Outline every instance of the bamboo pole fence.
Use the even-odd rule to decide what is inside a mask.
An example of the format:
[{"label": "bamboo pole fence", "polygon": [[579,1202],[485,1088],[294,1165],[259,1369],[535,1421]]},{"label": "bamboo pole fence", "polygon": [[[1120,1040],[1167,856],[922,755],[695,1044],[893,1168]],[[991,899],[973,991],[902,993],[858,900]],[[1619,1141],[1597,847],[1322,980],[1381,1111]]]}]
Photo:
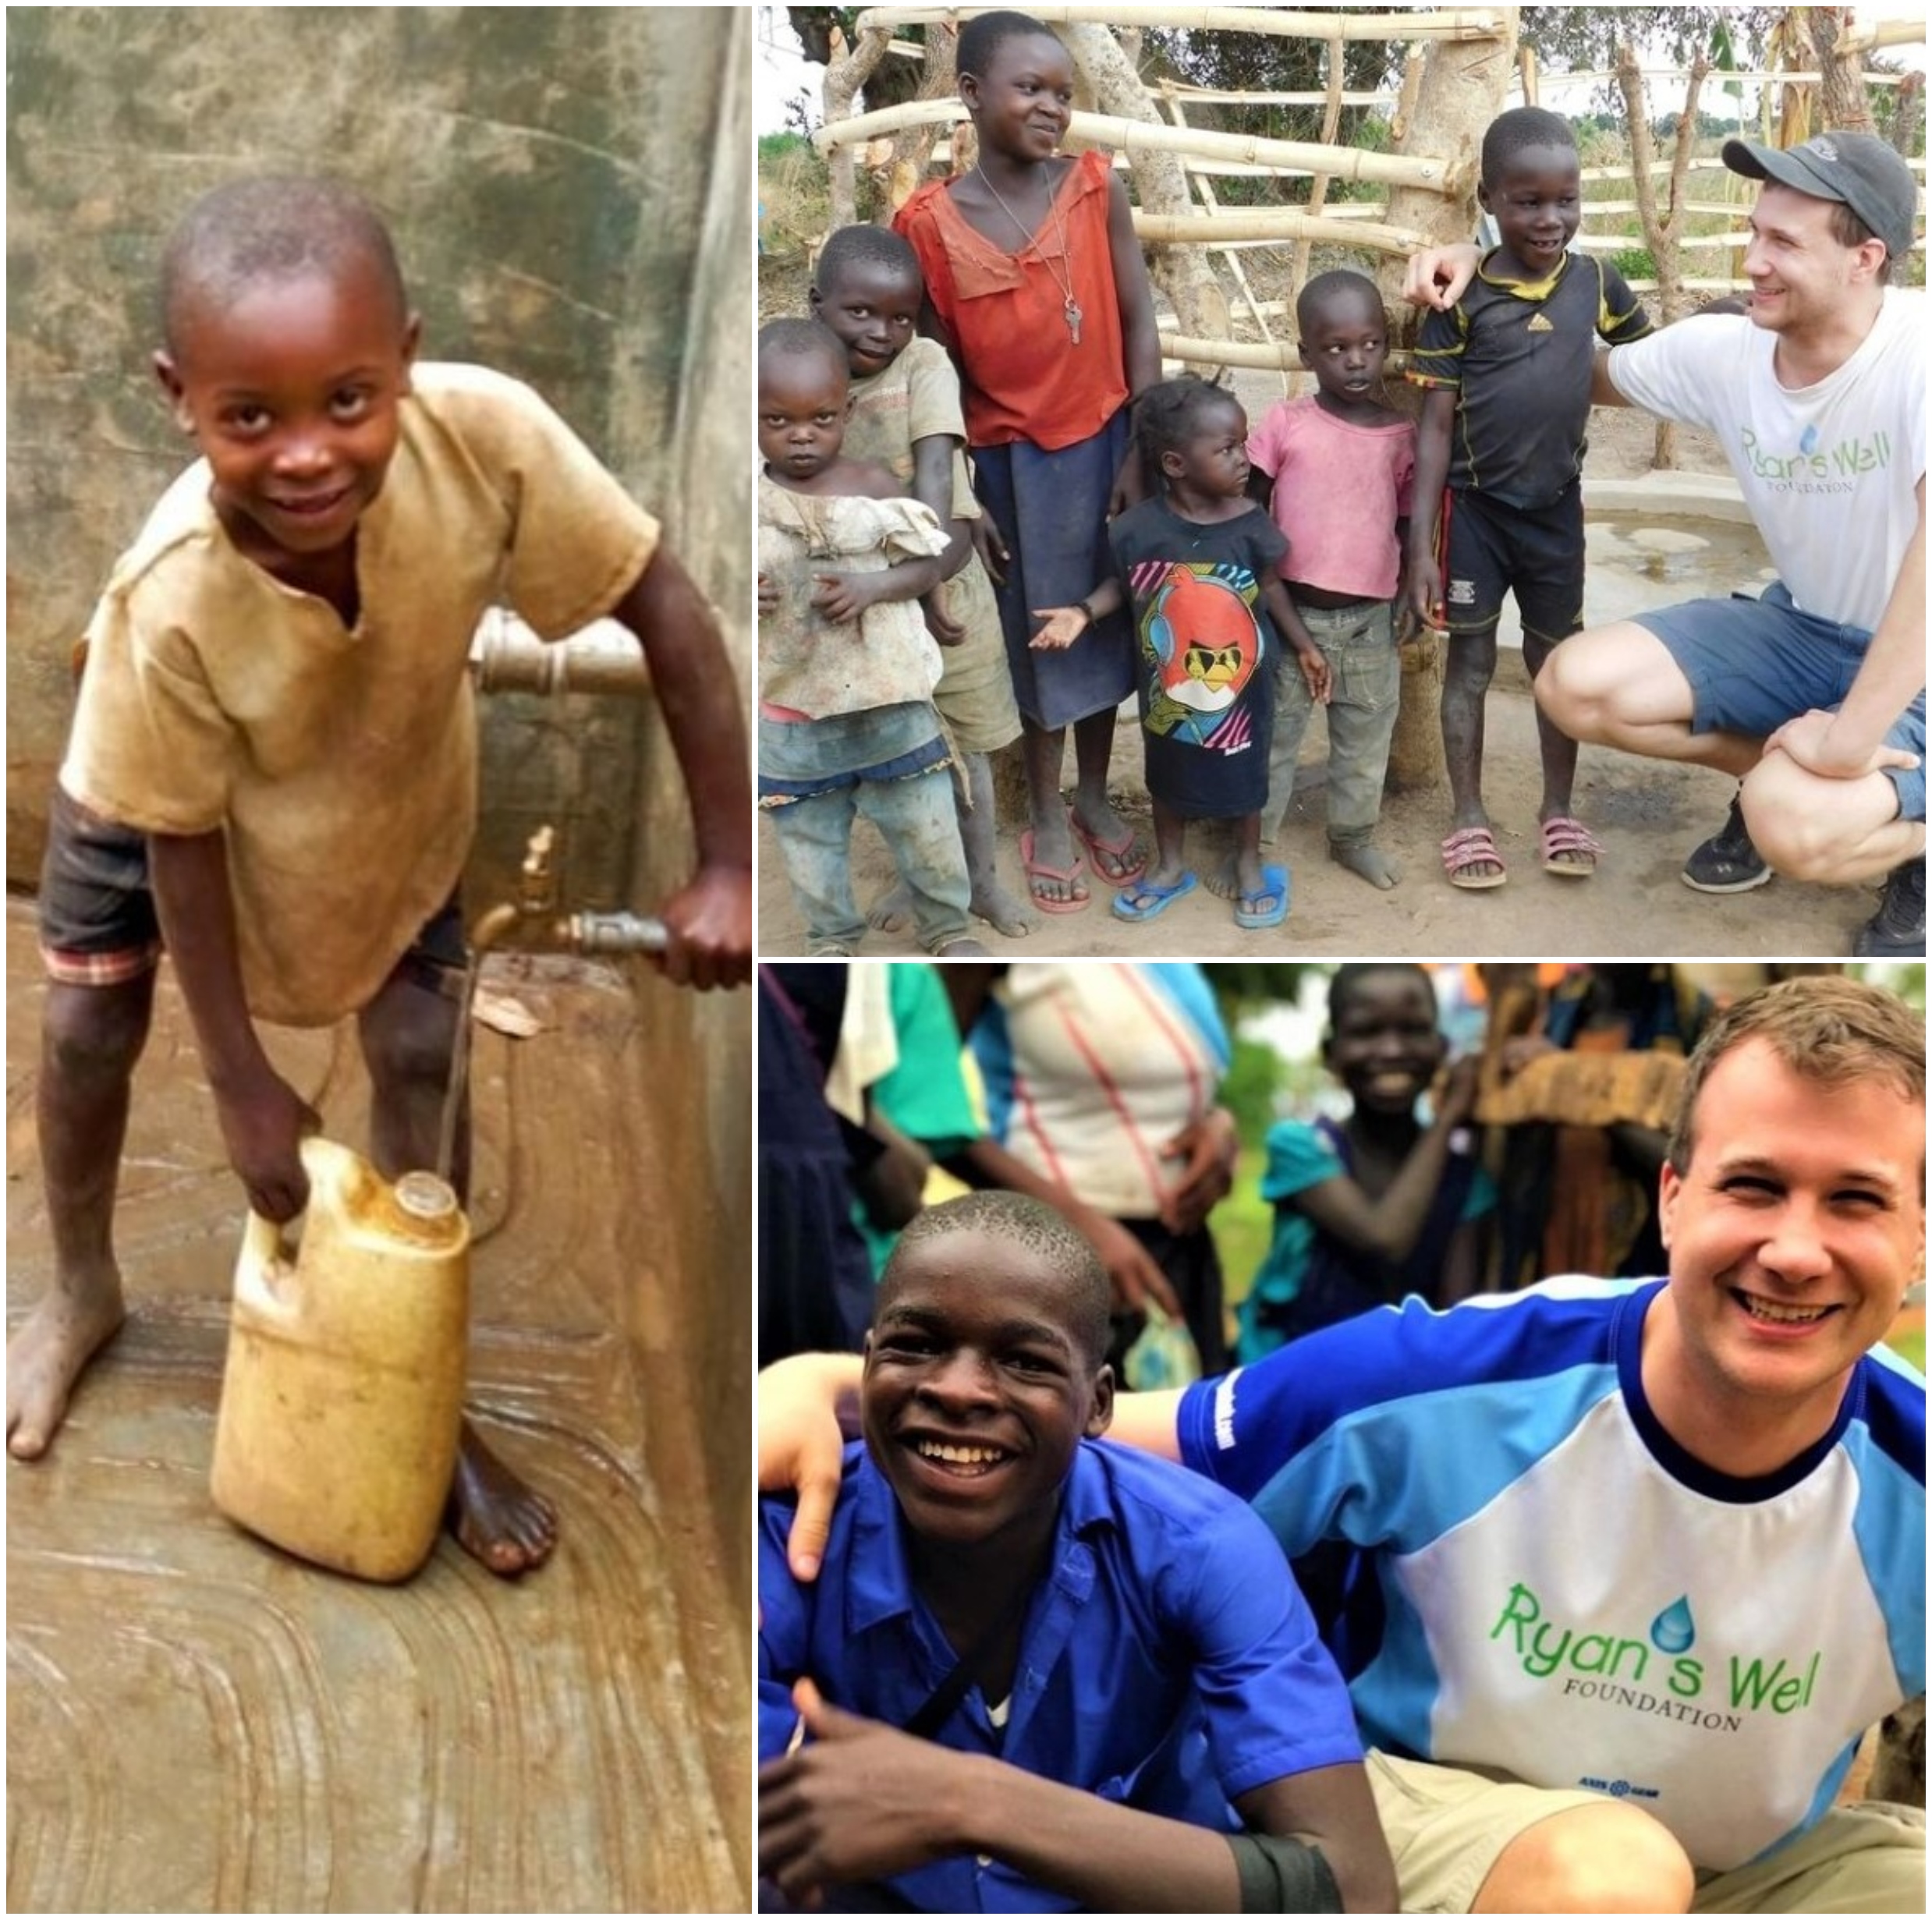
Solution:
[{"label": "bamboo pole fence", "polygon": [[[1160,151],[1238,161],[1285,171],[1324,173],[1336,179],[1450,191],[1448,164],[1439,159],[1381,153],[1371,150],[1156,125],[1115,116],[1076,111],[1071,115],[1067,137],[1071,143],[1126,151]],[[840,148],[924,123],[951,126],[967,116],[957,98],[907,102],[823,126],[812,136],[818,151],[828,155]]]},{"label": "bamboo pole fence", "polygon": [[[1124,11],[1120,5],[1046,0],[1026,9],[1031,16],[1044,22],[1161,27],[1202,31],[1242,31],[1278,37],[1329,39],[1414,41],[1495,38],[1501,29],[1502,15],[1494,9],[1447,8],[1423,13],[1403,10],[1383,15],[1352,15],[1285,11],[1272,7],[1159,5]],[[856,23],[860,30],[959,19],[999,9],[989,5],[882,7],[867,9]]]},{"label": "bamboo pole fence", "polygon": [[[1422,232],[1388,221],[1385,200],[1328,198],[1334,184],[1423,190],[1449,197],[1468,193],[1474,183],[1445,158],[1342,145],[1338,135],[1344,108],[1380,108],[1402,122],[1420,63],[1413,58],[1402,89],[1344,90],[1342,54],[1349,41],[1473,40],[1497,37],[1503,16],[1494,9],[1473,8],[1352,15],[1252,6],[1157,5],[1132,12],[1095,0],[1042,0],[1029,11],[1049,24],[1085,23],[1243,32],[1324,42],[1327,83],[1318,90],[1246,93],[1152,80],[1147,94],[1168,124],[1076,110],[1069,125],[1070,144],[1108,147],[1123,157],[1140,151],[1177,154],[1201,210],[1182,217],[1134,212],[1136,234],[1147,246],[1200,246],[1210,249],[1236,292],[1234,309],[1261,338],[1259,343],[1218,342],[1164,332],[1161,349],[1167,360],[1292,370],[1295,356],[1271,337],[1271,322],[1289,312],[1310,270],[1311,248],[1324,243],[1381,254],[1407,255],[1427,242]],[[813,138],[827,155],[920,126],[951,127],[966,117],[957,97],[919,101],[828,122]],[[1287,140],[1223,132],[1191,123],[1193,110],[1238,105],[1320,107],[1324,116],[1320,140]],[[1637,211],[1633,198],[1588,200],[1577,246],[1599,256],[1643,248],[1642,236],[1615,229]],[[1217,181],[1271,177],[1309,179],[1306,200],[1292,207],[1228,208],[1220,202]],[[1704,256],[1738,251],[1749,189],[1733,200],[1700,199],[1684,210],[1701,219],[1731,221],[1734,230],[1682,236],[1682,247]],[[938,22],[955,23],[992,8],[899,5],[867,9],[857,22],[861,33]],[[1286,250],[1285,298],[1260,298],[1242,258],[1261,249]],[[1922,42],[1923,27],[1907,19],[1857,28],[1852,43],[1862,49]],[[1819,78],[1796,72],[1727,71],[1725,80],[1778,87]],[[1742,285],[1740,259],[1730,275],[1686,281],[1698,292],[1730,291]],[[1628,165],[1583,168],[1586,183],[1631,179]],[[1717,154],[1693,156],[1691,172],[1733,179]],[[1664,83],[1681,70],[1647,68],[1645,79]],[[1897,84],[1902,75],[1869,73],[1868,85]],[[1608,83],[1613,75],[1568,75],[1564,79]],[[898,50],[917,57],[916,43],[894,41]],[[1659,160],[1651,173],[1668,174],[1669,162]],[[1652,282],[1633,278],[1632,287],[1647,292]]]}]

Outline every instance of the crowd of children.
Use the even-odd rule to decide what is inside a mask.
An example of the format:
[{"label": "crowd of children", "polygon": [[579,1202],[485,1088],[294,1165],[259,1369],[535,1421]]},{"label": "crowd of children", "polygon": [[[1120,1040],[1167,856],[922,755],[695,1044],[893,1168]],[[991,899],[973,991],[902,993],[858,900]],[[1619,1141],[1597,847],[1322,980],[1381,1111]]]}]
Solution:
[{"label": "crowd of children", "polygon": [[[1228,822],[1232,850],[1204,876],[1244,930],[1279,926],[1291,907],[1288,863],[1273,859],[1310,713],[1326,709],[1328,842],[1335,862],[1380,889],[1400,877],[1374,839],[1398,704],[1402,632],[1417,621],[1449,634],[1441,718],[1454,806],[1441,856],[1451,884],[1487,890],[1506,879],[1480,795],[1483,712],[1503,595],[1517,595],[1531,675],[1581,620],[1583,544],[1579,487],[1594,341],[1638,338],[1650,323],[1613,268],[1569,252],[1580,206],[1577,151],[1562,119],[1532,108],[1501,115],[1484,140],[1481,199],[1501,236],[1468,295],[1427,320],[1413,377],[1426,388],[1420,429],[1386,397],[1387,323],[1379,291],[1360,273],[1324,271],[1298,298],[1299,356],[1316,389],[1250,422],[1232,394],[1198,379],[1161,380],[1148,283],[1122,189],[1102,156],[1058,154],[1071,108],[1072,63],[1054,34],[1024,14],[979,16],[960,35],[958,83],[979,143],[972,171],[916,191],[888,230],[849,227],[831,236],[817,263],[810,306],[825,340],[822,467],[801,478],[803,451],[778,448],[783,384],[802,351],[797,323],[775,324],[761,339],[762,551],[789,554],[761,571],[760,792],[815,955],[856,951],[866,922],[850,892],[849,829],[857,813],[895,817],[921,789],[918,848],[886,827],[900,884],[870,911],[874,926],[913,926],[930,952],[970,953],[962,912],[1012,936],[1090,904],[1090,872],[1113,887],[1115,917],[1150,920],[1204,881],[1187,863],[1188,822]],[[866,589],[867,616],[899,607],[887,643],[817,569],[850,551],[782,538],[834,519],[831,501],[860,485],[836,441],[842,427],[849,452],[889,470],[897,492],[930,510],[925,547],[867,563],[892,583]],[[1601,849],[1571,810],[1576,746],[1540,714],[1542,865],[1564,877],[1587,877]],[[998,879],[990,752],[1023,740],[1029,817],[1018,845],[1030,898],[1023,904]],[[1106,793],[1115,714],[1131,690],[1139,706],[1154,845],[1145,848]],[[1077,763],[1070,805],[1060,785],[1069,727]],[[838,679],[845,696],[805,700],[802,684]],[[842,349],[849,390],[833,391],[835,349]],[[925,792],[952,770],[950,808]],[[868,519],[909,511],[874,497]]]}]

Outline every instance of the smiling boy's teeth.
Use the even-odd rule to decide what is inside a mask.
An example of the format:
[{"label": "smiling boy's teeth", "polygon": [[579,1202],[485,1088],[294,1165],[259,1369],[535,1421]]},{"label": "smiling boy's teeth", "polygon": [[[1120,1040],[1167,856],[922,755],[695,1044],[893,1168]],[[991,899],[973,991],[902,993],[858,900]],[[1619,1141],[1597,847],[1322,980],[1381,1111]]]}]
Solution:
[{"label": "smiling boy's teeth", "polygon": [[1830,1309],[1823,1306],[1807,1308],[1784,1305],[1747,1295],[1741,1295],[1741,1298],[1748,1312],[1755,1318],[1785,1323],[1803,1323],[1821,1319]]},{"label": "smiling boy's teeth", "polygon": [[916,1451],[921,1456],[954,1465],[984,1465],[993,1464],[1003,1457],[1001,1449],[923,1441],[916,1443]]}]

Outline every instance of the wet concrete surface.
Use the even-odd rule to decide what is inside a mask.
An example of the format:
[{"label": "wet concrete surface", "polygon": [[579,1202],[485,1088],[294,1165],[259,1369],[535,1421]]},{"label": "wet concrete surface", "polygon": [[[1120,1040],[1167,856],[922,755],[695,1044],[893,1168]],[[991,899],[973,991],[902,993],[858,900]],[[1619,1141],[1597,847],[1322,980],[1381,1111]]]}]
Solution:
[{"label": "wet concrete surface", "polygon": [[[8,1905],[12,1911],[743,1911],[750,1901],[750,1575],[701,1456],[700,1422],[725,1419],[749,1434],[748,1402],[701,1406],[676,1330],[711,1323],[690,1302],[715,1277],[674,1272],[645,1210],[661,1204],[629,994],[615,976],[558,962],[515,964],[495,982],[544,1023],[531,1038],[476,1034],[477,1162],[470,1405],[491,1446],[556,1501],[562,1539],[552,1564],[516,1584],[487,1576],[445,1538],[413,1582],[379,1589],[311,1569],[240,1532],[213,1510],[207,1483],[241,1207],[179,999],[164,974],[154,1036],[138,1075],[118,1229],[131,1318],[85,1381],[48,1458],[7,1465]],[[34,1136],[40,978],[29,905],[8,905],[8,1302],[15,1323],[44,1287],[51,1263]],[[346,1143],[364,1144],[366,1094],[350,1030],[274,1036],[276,1061]]]}]

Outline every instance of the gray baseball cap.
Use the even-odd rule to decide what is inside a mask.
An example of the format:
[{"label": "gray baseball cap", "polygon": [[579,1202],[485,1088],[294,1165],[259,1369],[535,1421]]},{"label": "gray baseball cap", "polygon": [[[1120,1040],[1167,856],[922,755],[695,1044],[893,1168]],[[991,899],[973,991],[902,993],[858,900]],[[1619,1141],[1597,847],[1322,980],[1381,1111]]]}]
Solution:
[{"label": "gray baseball cap", "polygon": [[1883,140],[1871,134],[1839,131],[1818,134],[1798,147],[1785,150],[1735,139],[1725,142],[1721,154],[1725,167],[1743,176],[1776,182],[1808,196],[1845,204],[1885,244],[1890,260],[1896,260],[1910,251],[1918,199],[1916,180],[1905,161]]}]

